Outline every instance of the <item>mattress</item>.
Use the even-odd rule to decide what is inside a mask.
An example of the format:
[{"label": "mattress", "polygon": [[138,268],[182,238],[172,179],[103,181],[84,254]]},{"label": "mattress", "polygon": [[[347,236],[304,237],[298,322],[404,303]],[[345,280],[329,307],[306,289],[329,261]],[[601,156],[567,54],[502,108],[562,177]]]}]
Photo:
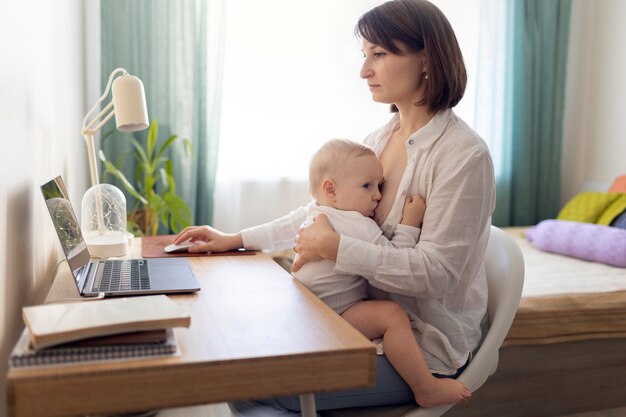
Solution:
[{"label": "mattress", "polygon": [[542,251],[533,247],[524,237],[525,228],[504,228],[503,230],[515,239],[523,253],[525,265],[525,281],[519,308],[503,346],[514,345],[545,344],[579,340],[626,337],[626,268],[618,268],[602,264]]}]

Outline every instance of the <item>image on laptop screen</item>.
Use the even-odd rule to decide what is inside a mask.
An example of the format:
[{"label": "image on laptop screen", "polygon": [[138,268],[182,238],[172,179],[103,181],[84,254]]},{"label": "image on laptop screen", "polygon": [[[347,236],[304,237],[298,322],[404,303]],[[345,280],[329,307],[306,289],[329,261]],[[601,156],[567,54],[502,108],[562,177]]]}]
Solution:
[{"label": "image on laptop screen", "polygon": [[78,220],[76,218],[64,185],[59,176],[45,184],[41,187],[45,202],[52,218],[53,223],[72,272],[74,272],[88,263],[90,256],[85,242],[83,238]]}]

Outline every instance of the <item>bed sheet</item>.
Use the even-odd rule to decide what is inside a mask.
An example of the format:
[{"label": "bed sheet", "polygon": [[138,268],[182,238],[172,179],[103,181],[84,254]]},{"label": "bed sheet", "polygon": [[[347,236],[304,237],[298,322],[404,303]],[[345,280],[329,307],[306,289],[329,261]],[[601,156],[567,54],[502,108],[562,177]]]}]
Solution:
[{"label": "bed sheet", "polygon": [[626,337],[626,269],[613,267],[604,264],[586,261],[561,255],[544,252],[533,247],[524,237],[525,228],[503,228],[506,232],[514,238],[522,250],[525,264],[525,282],[519,309],[512,326],[503,345],[528,344],[545,344],[569,341],[603,338],[617,338]]},{"label": "bed sheet", "polygon": [[542,251],[533,247],[531,243],[526,240],[524,236],[526,228],[503,228],[507,233],[513,237],[523,252],[526,269],[526,276],[522,296],[529,297],[564,294],[601,293],[620,291],[626,291],[626,268],[619,268],[596,262],[592,262],[572,257]]}]

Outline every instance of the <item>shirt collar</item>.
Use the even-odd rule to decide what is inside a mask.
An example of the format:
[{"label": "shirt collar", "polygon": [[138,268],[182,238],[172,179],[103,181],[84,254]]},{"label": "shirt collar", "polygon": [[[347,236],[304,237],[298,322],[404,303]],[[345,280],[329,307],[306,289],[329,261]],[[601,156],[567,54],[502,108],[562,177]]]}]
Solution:
[{"label": "shirt collar", "polygon": [[[449,122],[455,114],[451,109],[446,109],[440,111],[424,126],[416,131],[407,138],[406,144],[409,146],[416,146],[422,149],[427,149],[443,134]],[[399,114],[395,114],[386,127],[385,132],[386,141],[390,137],[392,132],[399,126],[400,121]]]}]

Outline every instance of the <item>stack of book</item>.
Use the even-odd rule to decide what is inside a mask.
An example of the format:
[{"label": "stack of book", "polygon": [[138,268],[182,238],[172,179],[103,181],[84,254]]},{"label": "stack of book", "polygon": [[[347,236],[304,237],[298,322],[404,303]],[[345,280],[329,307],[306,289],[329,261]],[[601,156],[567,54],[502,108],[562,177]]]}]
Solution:
[{"label": "stack of book", "polygon": [[190,327],[190,316],[182,307],[165,295],[107,299],[96,301],[52,304],[24,307],[22,313],[26,328],[15,346],[9,359],[10,365],[16,367],[110,360],[131,359],[178,354],[178,349],[173,328],[178,327]]}]

